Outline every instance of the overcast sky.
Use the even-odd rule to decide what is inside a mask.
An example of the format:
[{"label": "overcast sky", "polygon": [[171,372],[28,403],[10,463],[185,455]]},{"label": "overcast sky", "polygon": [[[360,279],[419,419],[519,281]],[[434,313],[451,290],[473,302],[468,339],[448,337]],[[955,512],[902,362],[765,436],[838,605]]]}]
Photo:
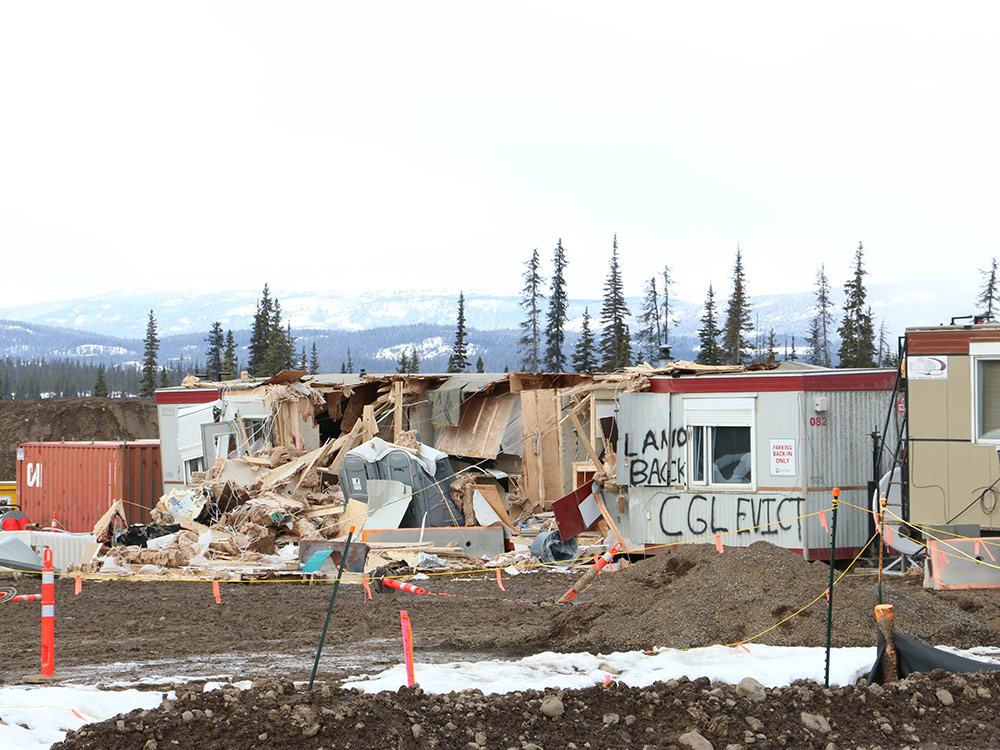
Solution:
[{"label": "overcast sky", "polygon": [[245,288],[254,299],[265,282],[280,290],[425,289],[519,291],[523,262],[537,246],[547,266],[557,238],[568,248],[570,296],[599,296],[616,231],[627,294],[641,294],[643,281],[668,263],[682,299],[702,300],[709,282],[726,291],[737,244],[743,249],[750,295],[809,289],[821,262],[836,287],[847,278],[857,242],[864,241],[870,283],[912,279],[914,288],[932,288],[939,279],[973,287],[1000,246],[1000,95],[1000,4],[992,3],[865,3],[301,2],[129,2],[6,2],[0,5],[0,245],[6,258],[2,306],[95,294],[136,285],[168,289]]}]

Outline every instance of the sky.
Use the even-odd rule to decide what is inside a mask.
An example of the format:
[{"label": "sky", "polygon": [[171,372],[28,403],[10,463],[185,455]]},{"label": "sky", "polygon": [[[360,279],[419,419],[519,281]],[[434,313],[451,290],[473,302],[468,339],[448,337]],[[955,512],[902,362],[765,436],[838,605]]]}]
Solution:
[{"label": "sky", "polygon": [[3,307],[131,289],[244,289],[253,300],[266,282],[282,296],[297,290],[453,290],[519,293],[525,261],[537,247],[547,274],[557,239],[568,251],[567,287],[571,298],[600,297],[616,233],[626,294],[639,295],[646,280],[669,265],[680,299],[702,300],[710,282],[719,294],[728,290],[737,246],[742,250],[750,296],[808,290],[821,263],[835,287],[847,280],[860,241],[870,284],[903,281],[919,292],[943,283],[973,289],[1000,247],[1000,102],[995,85],[1000,63],[1000,6],[995,3],[538,2],[130,2],[0,4],[0,239],[7,270]]}]

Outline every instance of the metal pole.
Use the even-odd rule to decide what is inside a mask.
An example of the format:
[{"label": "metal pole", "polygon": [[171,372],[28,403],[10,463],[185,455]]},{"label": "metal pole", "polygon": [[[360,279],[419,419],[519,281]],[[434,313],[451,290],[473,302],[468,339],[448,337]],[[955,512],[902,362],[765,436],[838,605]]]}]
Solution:
[{"label": "metal pole", "polygon": [[340,565],[338,571],[330,601],[320,641],[318,647],[309,683],[309,690],[312,690],[330,620],[334,604],[338,591],[344,567],[348,556],[350,544],[354,531],[353,525],[349,530],[345,544]]},{"label": "metal pole", "polygon": [[829,687],[831,641],[834,595],[834,580],[835,564],[837,517],[840,492],[840,488],[834,487],[832,491],[832,515],[829,569],[828,603],[825,662],[825,686]]}]

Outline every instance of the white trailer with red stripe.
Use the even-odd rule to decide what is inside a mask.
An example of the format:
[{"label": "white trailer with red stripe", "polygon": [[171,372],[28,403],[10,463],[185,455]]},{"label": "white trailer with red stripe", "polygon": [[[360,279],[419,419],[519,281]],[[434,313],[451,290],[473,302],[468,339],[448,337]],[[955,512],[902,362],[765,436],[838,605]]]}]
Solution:
[{"label": "white trailer with red stripe", "polygon": [[[832,488],[842,489],[837,532],[837,559],[854,557],[871,537],[870,484],[892,466],[892,456],[881,454],[883,424],[896,373],[883,370],[837,370],[805,368],[738,373],[652,377],[649,392],[620,394],[617,410],[617,483],[624,489],[618,499],[606,497],[608,507],[630,548],[658,552],[677,542],[720,539],[725,546],[747,546],[756,541],[767,541],[803,554],[808,560],[830,559],[829,516],[817,513],[831,507]],[[897,445],[894,434],[884,444]]]}]

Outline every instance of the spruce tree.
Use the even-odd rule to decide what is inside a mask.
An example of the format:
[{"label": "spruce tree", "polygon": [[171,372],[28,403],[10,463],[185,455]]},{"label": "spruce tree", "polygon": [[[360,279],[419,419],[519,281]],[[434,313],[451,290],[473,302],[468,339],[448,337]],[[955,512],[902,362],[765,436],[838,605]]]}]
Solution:
[{"label": "spruce tree", "polygon": [[648,280],[638,321],[641,326],[636,337],[640,347],[639,356],[645,356],[648,362],[654,364],[659,360],[659,348],[663,341],[662,336],[661,311],[655,276]]},{"label": "spruce tree", "polygon": [[695,361],[700,364],[709,365],[717,365],[721,363],[722,354],[719,339],[721,332],[718,326],[716,308],[712,284],[710,283],[701,320],[702,326],[698,331],[700,346]]},{"label": "spruce tree", "polygon": [[232,330],[228,329],[226,333],[223,360],[223,370],[229,374],[224,376],[224,379],[233,379],[239,377],[239,369],[236,346],[234,336]]},{"label": "spruce tree", "polygon": [[864,283],[863,246],[860,242],[855,254],[854,272],[852,278],[844,284],[845,297],[843,322],[838,330],[841,338],[839,353],[840,360],[839,368],[867,368],[874,367],[876,354],[875,333],[870,310],[865,303],[867,294]]},{"label": "spruce tree", "polygon": [[405,374],[409,372],[410,364],[405,347],[401,352],[397,362],[396,373]]},{"label": "spruce tree", "polygon": [[221,379],[221,372],[225,369],[223,358],[224,360],[225,339],[220,321],[216,321],[212,325],[209,333],[205,340],[208,344],[208,348],[206,352],[206,371],[208,380],[217,381]]},{"label": "spruce tree", "polygon": [[96,397],[109,397],[109,390],[105,380],[105,368],[103,363],[98,366],[95,380],[93,388],[93,395]]},{"label": "spruce tree", "polygon": [[484,366],[484,362],[481,356],[479,356],[476,363],[476,373],[484,373],[485,371]]},{"label": "spruce tree", "polygon": [[546,341],[544,363],[545,372],[565,372],[567,365],[567,357],[564,351],[565,341],[565,326],[568,316],[567,305],[568,301],[565,286],[565,269],[568,263],[560,237],[553,254],[553,271],[546,323],[545,335]]},{"label": "spruce tree", "polygon": [[142,365],[142,378],[140,384],[140,395],[144,397],[152,397],[157,387],[157,372],[158,366],[157,362],[160,342],[157,336],[157,325],[153,310],[149,311],[146,334],[144,341],[144,357]]},{"label": "spruce tree", "polygon": [[273,305],[270,295],[268,284],[265,283],[261,298],[258,302],[253,320],[248,351],[248,359],[247,368],[253,376],[263,376],[266,363],[266,359],[271,340]]},{"label": "spruce tree", "polygon": [[669,333],[671,302],[670,289],[674,282],[671,275],[671,271],[668,266],[664,266],[662,273],[662,301],[662,332],[663,344],[669,344]]},{"label": "spruce tree", "polygon": [[797,361],[798,357],[796,349],[795,337],[796,336],[792,335],[791,340],[791,350],[790,354],[788,358],[789,361]]},{"label": "spruce tree", "polygon": [[470,364],[467,358],[467,353],[465,311],[464,294],[460,292],[458,303],[458,308],[455,341],[453,347],[452,353],[449,359],[447,369],[447,373],[455,373],[466,372]]},{"label": "spruce tree", "polygon": [[320,365],[319,362],[317,346],[315,340],[312,344],[311,353],[309,363],[309,370],[310,374],[318,374]]},{"label": "spruce tree", "polygon": [[353,362],[350,348],[348,346],[347,351],[347,358],[346,367],[342,365],[342,372],[346,372],[352,374],[354,373],[354,366]]},{"label": "spruce tree", "polygon": [[416,347],[413,348],[411,352],[410,363],[410,372],[415,374],[420,372],[420,364]]},{"label": "spruce tree", "polygon": [[830,368],[832,362],[830,348],[830,332],[833,326],[833,320],[831,290],[825,272],[825,266],[821,265],[816,276],[814,315],[810,322],[806,342],[811,350],[808,363]]},{"label": "spruce tree", "polygon": [[750,302],[746,289],[746,280],[741,251],[738,246],[734,263],[733,274],[732,291],[727,305],[725,321],[722,330],[721,350],[723,364],[743,364],[748,360],[750,344],[747,335],[752,331]]},{"label": "spruce tree", "polygon": [[767,342],[767,347],[764,353],[764,362],[767,364],[775,364],[777,360],[777,354],[775,348],[775,332],[773,328],[771,328],[768,335]]},{"label": "spruce tree", "polygon": [[169,387],[169,380],[167,370],[164,366],[163,368],[160,368],[160,387],[165,388]]},{"label": "spruce tree", "polygon": [[997,260],[994,255],[989,269],[979,271],[984,278],[983,286],[976,301],[980,306],[980,311],[987,321],[991,321],[995,319],[997,312],[1000,312],[1000,289],[997,278]]},{"label": "spruce tree", "polygon": [[595,347],[595,338],[591,326],[591,318],[589,312],[589,307],[586,307],[583,315],[580,335],[577,342],[572,359],[572,364],[575,372],[584,373],[590,373],[595,371],[597,367]]},{"label": "spruce tree", "polygon": [[599,349],[602,371],[613,372],[631,364],[632,358],[631,339],[628,324],[629,311],[624,296],[622,279],[619,264],[617,238],[615,234],[613,241],[612,257],[609,266],[609,274],[604,285],[604,296],[601,313],[602,334]]},{"label": "spruce tree", "polygon": [[538,372],[541,368],[541,347],[540,338],[541,322],[540,302],[544,297],[540,291],[544,281],[539,272],[540,264],[539,254],[536,247],[528,261],[524,263],[525,267],[521,306],[527,315],[520,325],[522,335],[518,342],[518,349],[522,356],[522,369],[528,372]]}]

